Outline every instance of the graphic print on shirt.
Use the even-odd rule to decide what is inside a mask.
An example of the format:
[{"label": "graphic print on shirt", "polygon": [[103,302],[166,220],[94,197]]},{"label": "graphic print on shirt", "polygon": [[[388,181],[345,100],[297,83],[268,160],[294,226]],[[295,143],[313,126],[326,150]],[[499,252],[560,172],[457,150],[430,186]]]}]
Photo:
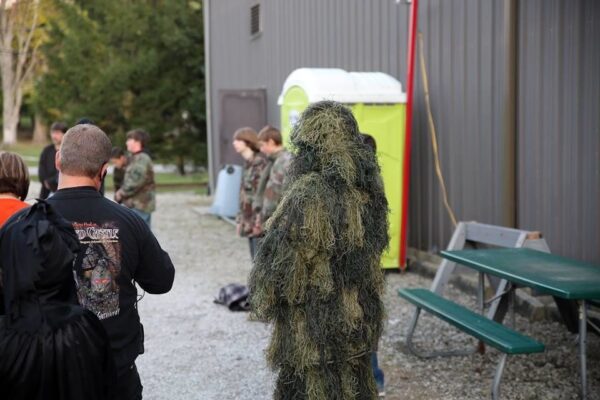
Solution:
[{"label": "graphic print on shirt", "polygon": [[119,315],[119,294],[120,288],[117,282],[117,278],[121,270],[121,247],[118,238],[119,229],[113,223],[106,223],[100,226],[94,223],[73,223],[73,227],[77,234],[81,245],[81,249],[76,259],[74,271],[78,297],[81,306],[95,313],[100,320]]}]

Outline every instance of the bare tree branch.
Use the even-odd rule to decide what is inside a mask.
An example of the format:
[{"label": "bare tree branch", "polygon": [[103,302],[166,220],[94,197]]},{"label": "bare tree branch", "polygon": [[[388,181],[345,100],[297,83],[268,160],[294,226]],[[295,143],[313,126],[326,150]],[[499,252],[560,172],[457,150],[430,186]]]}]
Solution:
[{"label": "bare tree branch", "polygon": [[29,64],[27,66],[21,78],[19,85],[20,86],[26,82],[29,78],[34,68],[37,64],[38,60],[37,58],[37,54],[38,46],[35,46],[31,51],[31,60]]},{"label": "bare tree branch", "polygon": [[34,0],[29,2],[28,9],[32,10],[33,14],[24,46],[21,48],[19,48],[19,52],[28,53],[31,43],[37,24],[39,13],[39,0]]},{"label": "bare tree branch", "polygon": [[[7,10],[7,0],[1,0],[0,5],[0,39],[2,40],[2,44],[5,45],[5,41],[4,38],[9,35],[12,31],[12,26],[13,22],[11,18],[7,15],[10,14],[11,10]],[[8,49],[3,49],[6,50]]]},{"label": "bare tree branch", "polygon": [[2,34],[4,31],[4,22],[6,17],[5,16],[6,14],[7,0],[0,0],[0,25],[2,28]]},{"label": "bare tree branch", "polygon": [[[37,24],[39,0],[27,1],[26,9],[23,12],[23,23],[28,19],[30,13],[32,13],[31,20],[31,24],[26,35],[18,35],[19,40],[19,44],[17,58],[16,78],[15,79],[18,86],[24,81],[26,68],[25,64],[28,59],[28,53],[34,31]],[[35,60],[30,59],[32,64]],[[26,30],[25,25],[22,29]]]}]

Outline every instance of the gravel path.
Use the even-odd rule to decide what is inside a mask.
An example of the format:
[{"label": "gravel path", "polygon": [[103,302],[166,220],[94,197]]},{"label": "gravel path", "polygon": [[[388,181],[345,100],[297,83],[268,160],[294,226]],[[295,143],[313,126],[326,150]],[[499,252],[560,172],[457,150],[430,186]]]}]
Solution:
[{"label": "gravel path", "polygon": [[[268,341],[269,328],[261,323],[248,321],[247,313],[234,313],[211,302],[221,286],[234,282],[244,283],[251,267],[247,241],[235,237],[234,226],[210,216],[200,216],[191,208],[210,205],[206,198],[188,193],[158,194],[158,210],[153,217],[154,230],[164,248],[170,253],[177,270],[174,288],[169,294],[158,296],[146,295],[140,303],[140,311],[146,334],[146,353],[138,358],[138,365],[144,386],[144,398],[151,399],[271,399],[274,375],[265,366],[263,351]],[[422,360],[408,354],[404,347],[405,333],[414,309],[395,294],[399,287],[428,287],[431,280],[412,273],[387,275],[386,303],[388,319],[379,354],[380,361],[386,374],[386,399],[487,399],[499,353],[489,347],[486,354],[442,359]],[[532,323],[519,317],[517,323],[519,330],[544,342],[548,349],[545,353],[528,356],[513,356],[508,360],[501,387],[503,399],[577,399],[579,388],[578,362],[575,338],[556,322]],[[470,338],[437,319],[425,315],[419,326],[423,346],[474,343]],[[589,386],[590,399],[600,400],[600,338],[591,334],[588,347]],[[451,286],[448,295],[457,301],[474,305],[474,301]]]}]

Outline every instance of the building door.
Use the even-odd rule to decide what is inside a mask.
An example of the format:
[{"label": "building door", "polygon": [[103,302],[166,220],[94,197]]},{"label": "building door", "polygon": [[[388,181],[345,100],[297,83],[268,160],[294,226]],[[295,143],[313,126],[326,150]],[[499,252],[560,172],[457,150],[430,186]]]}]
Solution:
[{"label": "building door", "polygon": [[257,132],[266,125],[266,118],[267,114],[266,103],[266,90],[262,89],[254,89],[252,90],[220,90],[219,95],[220,113],[218,147],[217,152],[220,156],[218,163],[221,167],[226,164],[234,164],[243,165],[243,160],[234,150],[232,144],[233,133],[239,128],[247,126],[254,128]]}]

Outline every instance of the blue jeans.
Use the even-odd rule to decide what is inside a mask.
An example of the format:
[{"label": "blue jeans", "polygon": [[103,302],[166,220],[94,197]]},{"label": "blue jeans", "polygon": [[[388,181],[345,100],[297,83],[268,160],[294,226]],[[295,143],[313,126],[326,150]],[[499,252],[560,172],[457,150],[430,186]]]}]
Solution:
[{"label": "blue jeans", "polygon": [[379,393],[384,392],[384,372],[379,368],[378,363],[377,353],[372,351],[371,356],[371,364],[377,387]]},{"label": "blue jeans", "polygon": [[148,213],[135,208],[131,208],[132,211],[134,212],[144,220],[148,226],[150,229],[151,227],[151,213]]}]

